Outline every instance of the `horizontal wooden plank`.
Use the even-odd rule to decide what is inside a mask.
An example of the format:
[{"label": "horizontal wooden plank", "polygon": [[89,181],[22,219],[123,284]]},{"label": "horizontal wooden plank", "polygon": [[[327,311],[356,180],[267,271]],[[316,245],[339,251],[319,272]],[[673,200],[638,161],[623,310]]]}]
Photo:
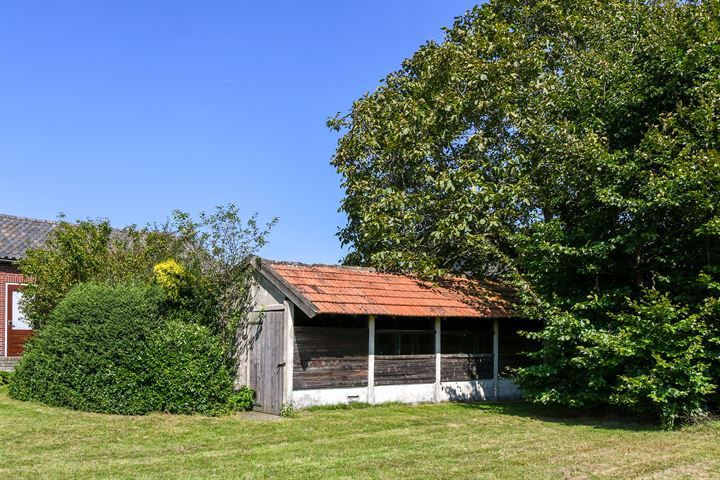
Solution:
[{"label": "horizontal wooden plank", "polygon": [[441,357],[441,381],[466,381],[493,378],[493,355],[483,354],[478,355],[460,354],[443,354]]},{"label": "horizontal wooden plank", "polygon": [[395,385],[429,383],[434,383],[435,379],[435,354],[429,354],[427,355],[379,355],[375,356],[375,385]]},{"label": "horizontal wooden plank", "polygon": [[510,375],[510,369],[522,367],[529,366],[533,364],[533,360],[524,354],[501,354],[499,357],[499,372],[500,376],[506,377]]},{"label": "horizontal wooden plank", "polygon": [[366,386],[368,373],[368,330],[364,328],[324,327],[295,326],[295,347],[293,377],[294,389],[327,388]]}]

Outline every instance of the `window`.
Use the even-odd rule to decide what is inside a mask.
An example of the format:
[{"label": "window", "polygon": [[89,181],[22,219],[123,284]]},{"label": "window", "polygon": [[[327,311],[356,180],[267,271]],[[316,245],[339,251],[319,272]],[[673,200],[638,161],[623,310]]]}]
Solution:
[{"label": "window", "polygon": [[294,325],[302,327],[325,327],[348,328],[367,328],[367,316],[353,315],[320,314],[310,318],[299,308],[295,306],[294,313]]},{"label": "window", "polygon": [[442,332],[441,353],[456,354],[462,353],[467,354],[477,354],[492,353],[492,337],[480,332],[467,331],[463,332]]},{"label": "window", "polygon": [[435,340],[434,319],[420,318],[379,317],[376,321],[375,351],[376,355],[418,355],[431,354],[435,352],[434,344]]},{"label": "window", "polygon": [[22,292],[15,288],[9,289],[11,300],[11,317],[12,323],[11,328],[14,330],[32,330],[32,327],[24,314],[21,306]]},{"label": "window", "polygon": [[533,360],[524,353],[528,352],[537,351],[541,346],[539,341],[528,339],[518,331],[537,331],[542,328],[542,323],[537,321],[520,319],[509,319],[499,323],[499,333],[501,341],[499,345],[499,358],[500,376],[507,376],[509,369],[532,365]]},{"label": "window", "polygon": [[443,354],[485,354],[492,353],[493,329],[492,321],[481,319],[445,319],[442,324],[441,333],[441,350]]},{"label": "window", "polygon": [[395,331],[396,332],[385,331],[381,332],[376,332],[375,350],[377,355],[403,355],[434,354],[434,332],[409,332]]}]

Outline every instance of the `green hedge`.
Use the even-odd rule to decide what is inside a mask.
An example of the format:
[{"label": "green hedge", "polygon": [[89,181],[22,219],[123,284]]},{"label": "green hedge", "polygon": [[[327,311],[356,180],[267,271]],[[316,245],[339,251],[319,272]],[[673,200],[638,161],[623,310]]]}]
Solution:
[{"label": "green hedge", "polygon": [[123,414],[143,414],[154,411],[214,414],[222,413],[236,406],[231,376],[225,365],[219,340],[206,327],[174,321],[166,321],[162,314],[164,295],[159,288],[125,284],[82,284],[72,289],[54,311],[49,321],[27,345],[10,386],[10,395],[15,399],[39,401],[51,405],[96,412]]},{"label": "green hedge", "polygon": [[154,334],[149,343],[149,356],[151,371],[154,381],[154,389],[160,400],[159,410],[174,413],[192,413],[197,411],[212,414],[227,410],[227,404],[232,392],[232,379],[225,365],[222,348],[218,338],[213,335],[208,328],[200,325],[170,320],[165,327]]}]

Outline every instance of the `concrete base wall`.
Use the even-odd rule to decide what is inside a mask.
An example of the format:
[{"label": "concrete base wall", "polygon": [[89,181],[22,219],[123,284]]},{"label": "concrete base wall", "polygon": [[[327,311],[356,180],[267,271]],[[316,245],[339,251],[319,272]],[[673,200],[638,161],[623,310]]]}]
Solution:
[{"label": "concrete base wall", "polygon": [[430,402],[434,401],[434,384],[428,384],[393,385],[379,386],[375,386],[375,400],[373,403],[379,404],[392,402],[407,403],[417,403]]},{"label": "concrete base wall", "polygon": [[294,390],[292,396],[292,400],[295,407],[300,408],[304,408],[312,406],[325,406],[330,405],[345,404],[353,402],[368,402],[367,392],[367,388],[363,387],[358,387],[354,388],[311,389],[303,390]]},{"label": "concrete base wall", "polygon": [[476,381],[454,382],[445,382],[441,383],[441,401],[481,401],[494,399],[493,380],[478,380]]},{"label": "concrete base wall", "polygon": [[[441,385],[441,401],[476,401],[495,400],[494,383],[492,379],[482,380],[462,382],[443,382]],[[508,400],[519,399],[522,397],[522,393],[518,386],[512,381],[508,379],[498,379],[498,393],[497,400]]]},{"label": "concrete base wall", "polygon": [[506,400],[517,400],[522,398],[522,392],[518,385],[511,380],[507,379],[499,379],[499,399]]},{"label": "concrete base wall", "polygon": [[20,357],[0,357],[0,371],[13,371],[20,359]]},{"label": "concrete base wall", "polygon": [[[434,402],[434,384],[413,384],[407,385],[374,386],[374,400],[368,398],[368,392],[366,387],[295,390],[292,397],[295,407],[299,408],[343,404],[354,402],[365,402],[379,404],[391,402],[408,403]],[[495,400],[493,379],[462,382],[445,382],[441,384],[439,401],[474,401]],[[498,382],[498,400],[506,400],[521,398],[521,390],[510,380],[501,378]]]}]

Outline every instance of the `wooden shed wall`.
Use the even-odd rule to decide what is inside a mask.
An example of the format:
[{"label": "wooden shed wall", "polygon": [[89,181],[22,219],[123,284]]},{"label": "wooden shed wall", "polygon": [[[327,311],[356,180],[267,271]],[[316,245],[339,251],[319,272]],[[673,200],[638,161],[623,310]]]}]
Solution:
[{"label": "wooden shed wall", "polygon": [[[294,329],[293,389],[301,390],[308,389],[363,387],[368,385],[368,328],[358,328],[358,319],[348,316],[320,315],[311,319],[296,310],[296,321]],[[453,319],[447,322],[449,331],[441,330],[441,335],[462,335],[467,338],[478,336],[480,340],[470,344],[472,348],[481,350],[461,353],[442,353],[440,377],[441,382],[484,380],[493,379],[492,330],[492,320]],[[374,384],[380,386],[386,385],[425,384],[435,382],[435,354],[422,352],[410,354],[375,355]],[[500,344],[500,367],[514,367],[525,361],[525,357],[520,352],[529,350],[527,340],[515,332],[519,328],[530,328],[533,324],[509,318],[501,327]],[[402,320],[395,328],[398,333],[404,333]],[[378,330],[386,334],[393,330]]]},{"label": "wooden shed wall", "polygon": [[541,345],[536,341],[530,340],[517,332],[522,331],[538,331],[542,326],[541,322],[521,319],[508,319],[505,321],[501,321],[499,325],[499,372],[500,376],[507,377],[511,369],[530,365],[532,360],[525,355],[526,352],[536,351]]},{"label": "wooden shed wall", "polygon": [[368,328],[301,326],[295,326],[293,385],[295,389],[332,388],[368,386]]},{"label": "wooden shed wall", "polygon": [[441,359],[441,381],[445,382],[450,381],[467,381],[493,378],[493,353],[489,354],[442,354]]},{"label": "wooden shed wall", "polygon": [[377,355],[375,358],[375,385],[383,385],[422,384],[435,382],[435,354],[421,354],[419,355]]}]

